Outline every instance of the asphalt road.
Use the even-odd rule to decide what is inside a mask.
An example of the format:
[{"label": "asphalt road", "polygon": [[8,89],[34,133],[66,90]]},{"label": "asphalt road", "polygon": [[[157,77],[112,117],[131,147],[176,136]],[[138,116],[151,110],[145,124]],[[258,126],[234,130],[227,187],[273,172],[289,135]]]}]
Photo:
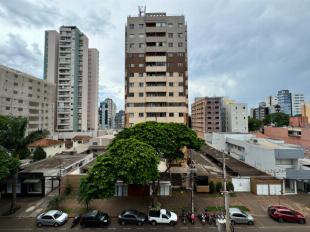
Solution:
[{"label": "asphalt road", "polygon": [[[58,228],[50,227],[37,228],[34,222],[36,220],[33,218],[6,218],[2,217],[0,220],[0,232],[5,231],[9,232],[32,231],[97,231],[101,230],[114,231],[118,231],[122,232],[129,231],[162,231],[160,232],[169,231],[212,231],[216,232],[217,230],[214,226],[202,225],[198,222],[194,225],[189,225],[191,224],[184,225],[179,222],[176,226],[162,225],[152,226],[148,224],[142,226],[128,225],[122,226],[117,223],[116,219],[112,219],[112,222],[110,226],[103,228],[81,228],[78,226],[72,229],[70,229],[72,218],[64,225]],[[235,232],[254,232],[258,231],[269,232],[310,232],[310,225],[308,224],[302,225],[289,223],[285,223],[281,224],[275,222],[270,225],[265,226],[261,225],[247,226],[249,225],[235,225]]]}]

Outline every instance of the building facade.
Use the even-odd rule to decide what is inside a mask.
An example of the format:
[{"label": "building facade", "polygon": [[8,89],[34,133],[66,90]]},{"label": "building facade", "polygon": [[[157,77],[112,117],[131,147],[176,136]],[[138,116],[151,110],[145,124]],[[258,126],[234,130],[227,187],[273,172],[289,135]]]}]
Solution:
[{"label": "building facade", "polygon": [[98,128],[98,91],[99,85],[98,87],[99,79],[99,52],[98,50],[94,48],[90,48],[88,51],[88,124],[88,130],[97,130]]},{"label": "building facade", "polygon": [[310,124],[310,103],[308,103],[304,102],[302,105],[302,116],[307,117],[308,119],[308,124]]},{"label": "building facade", "polygon": [[44,76],[44,78],[56,84],[56,90],[56,131],[62,132],[73,131],[84,131],[96,129],[97,116],[98,90],[98,82],[99,76],[98,72],[99,60],[99,55],[97,49],[89,49],[87,36],[80,31],[76,26],[61,26],[59,32],[55,31],[46,31],[45,36]]},{"label": "building facade", "polygon": [[45,129],[51,132],[55,131],[54,130],[55,92],[55,85],[46,81],[16,70],[0,65],[0,115],[21,116],[27,118],[28,122],[27,129],[27,133],[41,129]]},{"label": "building facade", "polygon": [[128,17],[125,32],[125,51],[125,127],[130,127],[137,123],[146,121],[173,122],[188,124],[188,83],[187,38],[187,27],[184,16],[167,16],[166,13],[143,13],[136,17]]},{"label": "building facade", "polygon": [[243,103],[237,103],[224,101],[223,108],[225,120],[225,132],[244,133],[248,133],[248,109],[247,104]]},{"label": "building facade", "polygon": [[115,118],[115,129],[123,129],[125,125],[125,112],[124,110],[120,110],[120,111],[116,113]]},{"label": "building facade", "polygon": [[116,109],[116,105],[112,99],[108,98],[107,98],[102,102],[100,103],[99,112],[99,128],[102,129],[114,129],[115,127],[115,121]]},{"label": "building facade", "polygon": [[304,96],[303,94],[299,94],[293,93],[291,94],[292,100],[291,99],[292,103],[292,116],[302,115],[300,114],[302,114],[302,106],[304,103]]},{"label": "building facade", "polygon": [[222,118],[221,114],[222,108],[222,98],[220,97],[204,97],[202,98],[196,98],[194,103],[191,106],[192,111],[191,109],[192,114],[191,119],[192,129],[196,132],[199,137],[204,138],[204,133],[221,132],[222,130]]},{"label": "building facade", "polygon": [[280,108],[281,112],[286,114],[290,116],[292,115],[292,96],[289,90],[280,90],[277,95],[278,101],[279,106],[280,104]]}]

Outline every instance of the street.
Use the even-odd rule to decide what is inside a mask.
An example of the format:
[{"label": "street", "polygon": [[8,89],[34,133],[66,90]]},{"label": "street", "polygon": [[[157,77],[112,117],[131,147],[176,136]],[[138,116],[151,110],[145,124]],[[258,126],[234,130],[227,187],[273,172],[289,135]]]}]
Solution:
[{"label": "street", "polygon": [[[218,230],[213,226],[203,225],[198,222],[194,225],[189,225],[191,224],[184,225],[179,222],[176,226],[160,225],[154,226],[154,227],[148,224],[142,225],[144,226],[128,225],[122,226],[118,224],[116,219],[114,217],[110,226],[103,228],[81,228],[77,226],[72,229],[70,229],[72,218],[64,225],[58,228],[50,227],[37,228],[35,224],[35,218],[8,218],[2,217],[0,220],[0,231],[12,231],[10,232],[26,231],[88,231],[108,230],[117,231],[212,231],[216,232]],[[259,231],[270,232],[287,232],[291,231],[302,232],[310,231],[310,225],[303,225],[287,223],[280,224],[277,222],[275,222],[270,219],[273,223],[269,225],[265,226],[257,224],[253,226],[243,225],[235,225],[235,231],[240,232],[246,231],[251,232]]]}]

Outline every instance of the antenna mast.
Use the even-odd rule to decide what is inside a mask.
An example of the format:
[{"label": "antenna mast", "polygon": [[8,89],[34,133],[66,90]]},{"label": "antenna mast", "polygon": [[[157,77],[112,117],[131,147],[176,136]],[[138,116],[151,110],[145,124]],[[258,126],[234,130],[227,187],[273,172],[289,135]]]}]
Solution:
[{"label": "antenna mast", "polygon": [[146,6],[138,6],[139,16],[142,17],[140,16],[145,16],[146,10]]}]

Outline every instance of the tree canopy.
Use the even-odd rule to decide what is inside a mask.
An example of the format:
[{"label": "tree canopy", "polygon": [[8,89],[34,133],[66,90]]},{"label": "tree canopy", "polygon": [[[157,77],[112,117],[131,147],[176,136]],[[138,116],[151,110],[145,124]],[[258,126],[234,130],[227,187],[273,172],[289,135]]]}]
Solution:
[{"label": "tree canopy", "polygon": [[[127,139],[120,139],[116,141],[110,146],[107,154],[99,156],[85,179],[80,183],[80,199],[87,203],[94,198],[107,198],[113,196],[115,192],[115,184],[117,180],[121,180],[128,184],[145,184],[158,178],[158,170],[157,168],[159,160],[155,150],[149,145],[134,138]],[[87,189],[87,191],[82,191],[83,189]]]},{"label": "tree canopy", "polygon": [[37,147],[34,152],[33,155],[33,159],[36,160],[41,160],[46,158],[46,152],[42,149],[44,148],[38,147]]},{"label": "tree canopy", "polygon": [[268,114],[264,120],[264,125],[269,125],[273,124],[277,127],[289,126],[289,115],[285,114],[286,113],[276,112],[278,113]]},{"label": "tree canopy", "polygon": [[262,121],[254,118],[249,117],[248,124],[249,131],[257,131],[262,127],[263,123]]},{"label": "tree canopy", "polygon": [[20,161],[17,159],[13,157],[2,147],[0,147],[0,182],[1,182],[9,176],[17,172],[20,164]]}]

